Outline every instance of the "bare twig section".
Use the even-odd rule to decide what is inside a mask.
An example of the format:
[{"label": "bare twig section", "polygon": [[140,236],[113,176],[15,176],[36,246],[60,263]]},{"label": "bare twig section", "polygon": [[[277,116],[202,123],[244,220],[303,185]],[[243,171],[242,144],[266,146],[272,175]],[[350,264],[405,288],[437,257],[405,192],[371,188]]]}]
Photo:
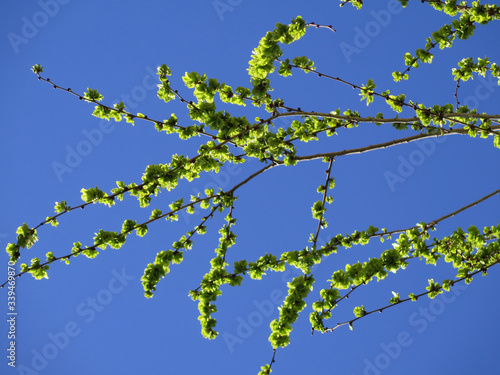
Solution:
[{"label": "bare twig section", "polygon": [[309,22],[311,23],[306,23],[306,26],[310,27],[321,28],[326,28],[334,32],[336,32],[336,30],[331,26],[333,25],[320,25],[313,22]]},{"label": "bare twig section", "polygon": [[244,185],[254,178],[262,173],[280,164],[278,163],[280,162],[274,162],[276,163],[269,164],[266,166],[260,169],[245,179],[226,192],[228,194],[233,194],[235,190]]},{"label": "bare twig section", "polygon": [[[300,156],[296,156],[297,161],[312,160],[318,159],[326,157],[331,157],[335,158],[341,156],[366,153],[366,152],[388,148],[394,146],[419,140],[432,137],[436,137],[436,135],[428,134],[419,134],[412,136],[408,137],[389,141],[377,144],[366,146],[358,148],[332,152],[321,153],[309,155]],[[452,132],[442,135],[462,134],[458,132]]]},{"label": "bare twig section", "polygon": [[458,97],[458,91],[460,87],[460,85],[461,79],[459,78],[458,77],[456,87],[454,95],[456,102],[456,109],[458,112],[459,105],[460,105]]},{"label": "bare twig section", "polygon": [[[410,117],[378,118],[369,116],[367,117],[359,117],[319,112],[295,111],[293,112],[287,112],[279,114],[277,117],[297,116],[313,116],[343,120],[348,120],[363,123],[407,123],[420,122],[420,118],[416,117]],[[455,112],[451,113],[443,114],[443,118],[452,122],[454,118],[469,119],[485,119],[496,120],[500,119],[500,114],[489,114],[467,113],[461,113]]]},{"label": "bare twig section", "polygon": [[330,185],[330,179],[331,171],[334,159],[335,158],[330,158],[328,169],[325,171],[327,175],[326,182],[325,182],[323,195],[322,202],[323,211],[320,216],[317,228],[316,233],[313,239],[313,248],[316,248],[318,238],[320,230],[324,225],[325,223],[324,218],[325,204],[327,197],[328,190]]},{"label": "bare twig section", "polygon": [[499,193],[500,193],[500,189],[498,189],[487,195],[463,207],[455,211],[440,218],[435,220],[428,223],[428,227],[434,226],[440,222],[446,219],[454,216],[478,204],[490,198]]}]

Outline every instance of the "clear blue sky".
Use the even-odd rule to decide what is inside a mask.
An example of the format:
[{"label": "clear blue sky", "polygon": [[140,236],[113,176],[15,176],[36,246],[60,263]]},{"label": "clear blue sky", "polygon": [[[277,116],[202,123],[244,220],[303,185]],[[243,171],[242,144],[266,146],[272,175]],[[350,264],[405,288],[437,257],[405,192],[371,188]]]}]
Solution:
[{"label": "clear blue sky", "polygon": [[[15,241],[15,229],[25,221],[33,227],[52,214],[54,202],[64,200],[73,206],[80,203],[80,188],[97,186],[109,192],[117,180],[137,182],[148,164],[169,162],[172,153],[193,156],[201,140],[186,142],[157,132],[149,123],[136,122],[135,128],[126,123],[104,123],[91,115],[93,106],[37,80],[29,67],[42,63],[45,77],[82,94],[88,87],[100,90],[107,105],[123,100],[134,111],[164,120],[175,112],[183,126],[192,124],[178,100],[167,105],[155,96],[156,66],[166,63],[173,70],[172,84],[190,98],[180,79],[185,72],[198,71],[234,87],[250,85],[246,70],[251,51],[276,22],[286,23],[299,14],[308,22],[333,25],[337,32],[310,29],[301,41],[284,49],[286,58],[304,54],[315,61],[318,70],[361,85],[372,77],[381,91],[387,89],[426,104],[454,103],[451,68],[463,57],[488,57],[500,62],[499,22],[478,29],[473,39],[456,42],[457,48],[436,52],[433,65],[412,71],[410,82],[392,83],[391,72],[403,68],[403,54],[424,46],[426,38],[450,18],[415,0],[403,12],[396,2],[368,1],[362,12],[334,1],[174,1],[23,1],[5,0],[0,3],[1,66],[2,70],[0,160],[2,179],[0,186],[0,246]],[[194,247],[160,284],[153,299],[145,299],[140,279],[147,264],[202,219],[199,215],[181,217],[178,223],[154,223],[145,238],[130,236],[123,249],[103,251],[94,261],[79,256],[68,265],[53,264],[48,279],[37,281],[28,275],[16,280],[16,370],[7,366],[7,314],[0,321],[3,356],[0,374],[15,374],[254,374],[272,358],[268,327],[286,293],[286,282],[297,273],[271,274],[259,282],[246,278],[240,288],[224,287],[216,315],[220,336],[212,342],[201,337],[197,306],[187,295],[202,279],[216,246],[221,217],[208,224],[209,234],[196,238]],[[500,367],[497,336],[500,331],[499,270],[493,267],[487,277],[476,277],[470,286],[455,288],[455,294],[404,304],[358,321],[352,332],[345,328],[330,334],[310,336],[309,307],[334,271],[348,263],[367,260],[390,246],[389,242],[341,251],[317,267],[315,288],[291,335],[292,345],[278,351],[272,374],[322,373],[335,375],[422,374],[497,374]],[[499,188],[499,152],[489,140],[453,136],[439,142],[415,143],[336,160],[332,173],[338,182],[327,215],[330,225],[321,235],[322,239],[374,225],[393,230],[436,219]],[[292,168],[277,167],[239,190],[235,213],[238,244],[231,249],[229,262],[303,248],[316,226],[309,207],[320,198],[315,189],[324,181],[325,164],[315,160]],[[152,208],[164,209],[172,200],[215,186],[230,188],[260,167],[254,161],[190,183],[182,183],[174,192],[160,195],[147,210],[140,209],[135,199],[128,199],[114,207],[94,206],[63,216],[57,229],[45,226],[39,230],[40,242],[21,256],[24,263],[51,250],[56,255],[68,254],[74,241],[89,244],[98,229],[119,230],[124,219],[147,219]],[[290,79],[276,79],[274,94],[291,106],[320,111],[361,107],[362,114],[391,113],[385,102],[366,107],[350,87],[297,72]],[[386,304],[393,290],[405,295],[423,290],[431,276],[438,281],[455,275],[450,266],[440,261],[438,268],[413,263],[407,271],[370,285],[336,309],[330,325],[352,318],[352,308],[363,303],[369,310]],[[365,125],[300,149],[302,154],[349,149],[411,134]],[[469,81],[460,88],[460,101],[483,112],[499,113],[500,87],[490,78]],[[500,205],[498,196],[439,225],[436,237],[445,236],[452,228],[496,224]],[[248,119],[265,114],[248,106]],[[403,181],[388,183],[387,172],[400,176]],[[2,311],[7,312],[7,293],[1,290]],[[6,279],[8,257],[4,252],[2,278]]]}]

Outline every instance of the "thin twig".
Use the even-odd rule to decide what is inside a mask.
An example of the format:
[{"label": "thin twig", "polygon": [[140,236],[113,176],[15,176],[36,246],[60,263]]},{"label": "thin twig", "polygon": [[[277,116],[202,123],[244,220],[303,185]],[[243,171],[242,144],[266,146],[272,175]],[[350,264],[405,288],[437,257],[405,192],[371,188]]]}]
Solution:
[{"label": "thin twig", "polygon": [[[328,191],[330,182],[330,176],[334,158],[330,158],[328,169],[326,171],[327,176],[323,195],[322,204],[323,209],[326,210],[325,208],[325,204]],[[321,228],[324,223],[323,219],[324,215],[324,211],[322,211],[318,224],[316,233],[313,240],[313,248],[316,248],[317,241],[319,234]]]},{"label": "thin twig", "polygon": [[331,26],[333,25],[320,25],[313,22],[309,22],[311,23],[306,23],[305,26],[309,27],[322,28],[326,28],[334,32],[336,32],[336,30]]},{"label": "thin twig", "polygon": [[[140,119],[151,122],[158,125],[162,125],[166,124],[162,121],[152,119],[146,116],[140,117],[124,110],[120,110],[103,104],[93,99],[89,99],[75,92],[70,88],[65,88],[54,83],[48,78],[44,78],[38,74],[38,79],[46,82],[52,85],[54,89],[59,89],[67,92],[75,96],[80,100],[84,100],[88,102],[91,102],[97,105],[112,111],[128,116],[133,119]],[[212,139],[216,139],[225,140],[212,134],[200,130],[196,133],[206,136],[210,137]],[[184,102],[190,104],[194,106],[193,104],[183,99],[177,92],[175,89],[174,93]],[[179,125],[170,125],[173,127],[179,129],[185,129],[187,128]],[[238,146],[233,142],[231,142],[233,145]]]},{"label": "thin twig", "polygon": [[[405,302],[412,300],[411,298],[406,298],[397,302],[393,304],[387,305],[381,308],[379,308],[366,312],[361,316],[351,320],[339,323],[334,327],[330,328],[326,328],[325,332],[331,332],[340,327],[348,324],[351,328],[354,322],[376,312],[380,313],[385,310],[389,308],[393,307]],[[482,269],[476,271],[461,278],[453,280],[451,285],[453,286],[456,283],[464,280],[481,272],[483,272],[495,265],[500,263],[500,261],[497,261],[492,264]],[[442,285],[439,289],[435,290],[429,290],[414,296],[415,300],[430,293],[434,291],[443,290]]]}]

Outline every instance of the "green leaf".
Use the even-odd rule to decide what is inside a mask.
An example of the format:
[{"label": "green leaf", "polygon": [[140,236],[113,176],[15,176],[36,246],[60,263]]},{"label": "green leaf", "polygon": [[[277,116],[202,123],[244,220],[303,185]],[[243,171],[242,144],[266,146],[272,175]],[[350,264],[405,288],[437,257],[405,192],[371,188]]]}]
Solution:
[{"label": "green leaf", "polygon": [[84,94],[84,99],[88,101],[99,101],[103,99],[103,97],[98,91],[93,89],[87,88],[87,92],[85,93]]},{"label": "green leaf", "polygon": [[57,214],[61,213],[69,209],[69,208],[66,201],[62,201],[60,202],[56,202],[55,205],[54,209]]},{"label": "green leaf", "polygon": [[365,315],[366,315],[366,311],[364,306],[362,305],[360,306],[356,306],[353,311],[355,316],[357,317],[361,317]]},{"label": "green leaf", "polygon": [[500,148],[500,134],[496,134],[494,137],[494,142],[493,140],[494,145],[496,148]]},{"label": "green leaf", "polygon": [[39,74],[39,73],[43,72],[43,67],[41,65],[37,64],[35,65],[33,65],[31,69],[35,74]]}]

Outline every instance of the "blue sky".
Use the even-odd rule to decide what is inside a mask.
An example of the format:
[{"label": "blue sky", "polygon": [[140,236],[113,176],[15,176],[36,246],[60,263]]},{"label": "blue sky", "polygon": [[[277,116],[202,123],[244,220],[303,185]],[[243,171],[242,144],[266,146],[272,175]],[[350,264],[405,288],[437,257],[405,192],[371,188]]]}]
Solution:
[{"label": "blue sky", "polygon": [[[21,2],[6,0],[0,4],[2,66],[0,161],[2,180],[0,187],[0,246],[15,241],[15,229],[24,222],[33,227],[52,214],[54,202],[65,200],[72,206],[80,204],[80,188],[97,186],[108,192],[118,180],[137,182],[148,164],[168,162],[173,153],[193,156],[203,138],[182,142],[174,135],[159,134],[150,123],[107,123],[90,115],[94,107],[37,80],[29,68],[36,63],[45,66],[44,76],[81,94],[89,87],[100,90],[107,105],[123,100],[131,110],[164,120],[174,112],[184,125],[192,124],[179,100],[166,104],[156,97],[156,66],[166,63],[173,71],[171,83],[187,97],[191,95],[180,80],[185,72],[198,71],[234,87],[250,85],[247,69],[251,51],[276,22],[286,23],[299,14],[308,22],[333,25],[337,32],[309,29],[302,40],[284,48],[286,58],[304,54],[314,61],[318,70],[360,85],[372,77],[381,91],[387,89],[426,104],[454,103],[455,84],[450,70],[464,57],[489,57],[493,61],[500,61],[499,22],[478,28],[473,39],[456,42],[456,49],[437,51],[433,63],[412,71],[409,82],[392,83],[391,72],[403,69],[403,55],[423,46],[427,37],[450,18],[415,0],[403,11],[396,1],[368,1],[361,12],[335,1],[248,1],[162,2],[41,0]],[[16,369],[9,368],[5,356],[1,364],[1,374],[220,374],[254,374],[272,358],[268,327],[287,291],[286,282],[299,273],[289,268],[284,274],[269,274],[260,282],[246,278],[240,288],[225,287],[218,303],[218,339],[209,342],[200,335],[197,304],[188,298],[188,291],[197,287],[217,246],[222,216],[208,224],[208,235],[196,238],[194,247],[158,286],[154,299],[145,299],[140,279],[148,262],[202,220],[200,215],[182,215],[177,223],[154,223],[145,238],[130,236],[123,249],[103,251],[95,260],[75,258],[69,266],[54,263],[47,279],[37,281],[28,275],[16,280]],[[311,336],[307,308],[296,323],[289,348],[278,350],[272,374],[314,373],[350,375],[472,373],[495,374],[500,364],[497,340],[499,330],[498,269],[492,268],[487,277],[476,277],[471,285],[458,287],[448,295],[404,304],[356,322],[353,332],[343,328],[329,334]],[[453,136],[337,159],[331,172],[337,182],[327,216],[330,226],[321,233],[321,240],[373,226],[398,229],[439,218],[499,188],[499,153],[490,140]],[[277,253],[303,248],[316,226],[310,207],[319,197],[315,189],[324,182],[325,163],[310,161],[293,168],[277,167],[241,188],[235,211],[237,243],[231,250],[229,263],[242,259],[254,260],[267,252]],[[147,219],[152,208],[164,209],[173,200],[213,187],[231,188],[261,166],[252,160],[189,184],[184,182],[173,192],[160,195],[148,209],[140,209],[134,198],[113,207],[94,206],[63,216],[57,229],[45,226],[39,229],[40,242],[23,253],[22,262],[51,251],[58,255],[69,253],[73,242],[90,243],[98,229],[119,230],[124,219]],[[352,88],[295,71],[292,78],[275,78],[273,95],[284,98],[286,104],[319,111],[359,109],[368,115],[392,112],[383,102],[366,107]],[[352,307],[363,304],[369,309],[384,306],[394,290],[405,294],[424,290],[428,278],[440,280],[454,276],[452,267],[442,262],[436,267],[412,264],[408,270],[363,288],[336,311],[329,325],[352,318]],[[339,131],[339,135],[299,148],[302,154],[348,149],[410,135],[387,128],[363,125],[357,129]],[[369,246],[342,250],[315,269],[316,284],[308,299],[309,305],[334,271],[348,263],[367,260],[391,245],[372,242]],[[461,84],[460,101],[487,113],[499,113],[500,87],[489,77]],[[496,225],[500,203],[498,196],[440,224],[434,235],[439,238],[457,227]],[[266,112],[250,107],[230,110],[251,119]],[[6,314],[0,324],[2,349],[8,349]],[[8,257],[4,252],[2,276],[6,280]],[[402,178],[395,184],[387,180],[388,172]],[[7,290],[2,291],[4,311],[7,307]]]}]

